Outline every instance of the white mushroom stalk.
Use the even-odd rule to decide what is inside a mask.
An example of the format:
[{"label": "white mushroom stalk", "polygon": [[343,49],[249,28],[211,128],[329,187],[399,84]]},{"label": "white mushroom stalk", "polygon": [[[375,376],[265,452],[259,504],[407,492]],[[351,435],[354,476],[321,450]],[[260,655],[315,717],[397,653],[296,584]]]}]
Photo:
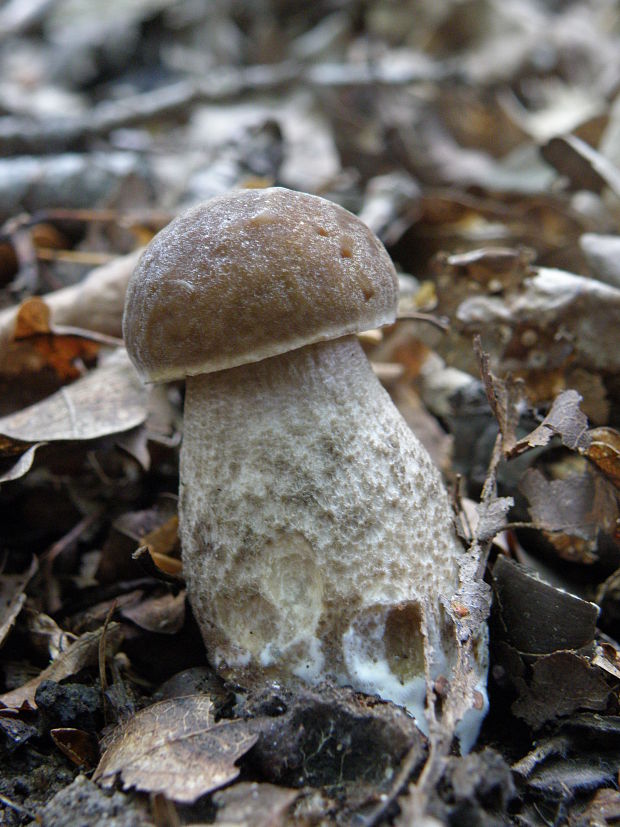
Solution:
[{"label": "white mushroom stalk", "polygon": [[[184,571],[191,601],[210,659],[223,676],[246,686],[257,680],[276,680],[282,683],[335,681],[404,705],[426,731],[427,687],[440,678],[449,682],[457,660],[456,630],[449,603],[459,588],[459,564],[464,553],[454,533],[450,503],[436,468],[377,380],[353,333],[393,321],[397,301],[396,274],[383,246],[359,219],[324,199],[279,189],[233,192],[182,215],[149,244],[129,285],[124,323],[128,351],[140,371],[153,382],[187,375],[179,512]],[[483,691],[486,663],[483,629],[476,662]]]},{"label": "white mushroom stalk", "polygon": [[180,508],[184,569],[212,659],[224,672],[238,676],[257,671],[281,680],[283,673],[313,682],[327,677],[391,699],[421,713],[425,697],[425,652],[435,676],[450,669],[451,641],[441,600],[451,595],[457,579],[457,553],[447,498],[436,470],[379,383],[355,337],[348,337],[303,348],[253,364],[189,378],[187,386]]}]

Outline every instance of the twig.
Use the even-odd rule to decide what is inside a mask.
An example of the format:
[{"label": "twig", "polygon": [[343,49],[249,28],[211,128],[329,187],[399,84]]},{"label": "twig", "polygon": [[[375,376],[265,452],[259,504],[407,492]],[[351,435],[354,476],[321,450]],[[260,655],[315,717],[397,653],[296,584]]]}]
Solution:
[{"label": "twig", "polygon": [[1,794],[0,795],[0,803],[19,813],[20,815],[24,815],[33,820],[37,819],[36,818],[36,814],[30,810],[18,804],[7,797]]},{"label": "twig", "polygon": [[245,93],[275,92],[293,83],[319,88],[349,86],[401,86],[432,81],[456,80],[459,71],[453,67],[443,68],[433,64],[423,67],[392,67],[387,60],[382,64],[365,65],[342,63],[311,65],[287,62],[270,65],[255,65],[239,68],[230,66],[211,71],[208,77],[181,81],[151,91],[129,96],[121,100],[101,103],[90,110],[88,114],[67,118],[47,119],[44,123],[13,116],[0,118],[0,156],[20,154],[48,154],[71,150],[83,150],[90,140],[121,128],[138,125],[187,113],[192,106],[199,103],[220,102],[236,98]]},{"label": "twig", "polygon": [[445,317],[440,317],[430,314],[414,311],[406,311],[401,313],[399,311],[397,318],[399,321],[404,320],[415,320],[429,323],[444,332],[450,329],[450,325],[449,320]]},{"label": "twig", "polygon": [[[389,793],[386,794],[372,812],[366,819],[362,821],[362,827],[375,827],[381,820],[387,812],[389,808],[403,790],[409,779],[409,777],[414,770],[419,756],[418,745],[414,744],[407,753],[402,762],[399,770],[393,782]],[[428,764],[428,760],[425,768]]]},{"label": "twig", "polygon": [[107,718],[107,702],[106,695],[107,687],[106,664],[106,637],[109,624],[118,602],[115,599],[108,611],[103,627],[102,633],[100,638],[98,650],[98,661],[101,690],[105,717]]}]

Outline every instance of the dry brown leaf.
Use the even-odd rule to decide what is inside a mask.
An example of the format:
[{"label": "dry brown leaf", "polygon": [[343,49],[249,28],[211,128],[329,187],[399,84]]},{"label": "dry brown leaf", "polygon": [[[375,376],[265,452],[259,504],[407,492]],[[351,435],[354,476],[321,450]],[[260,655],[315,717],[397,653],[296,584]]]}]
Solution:
[{"label": "dry brown leaf", "polygon": [[119,773],[125,789],[132,787],[151,792],[162,792],[169,798],[182,803],[192,803],[202,796],[228,783],[238,776],[239,768],[233,763],[253,746],[258,738],[245,720],[226,720],[215,723],[211,699],[204,695],[194,695],[158,702],[140,711],[126,723],[118,726],[95,772],[94,779],[105,786],[111,786]]},{"label": "dry brown leaf", "polygon": [[603,188],[608,187],[613,191],[616,196],[620,196],[620,171],[604,156],[583,140],[574,135],[570,134],[551,138],[541,149],[544,159],[570,180],[572,186],[578,189],[600,192]]},{"label": "dry brown leaf", "polygon": [[40,371],[47,367],[52,369],[63,383],[80,377],[80,366],[82,362],[90,362],[96,357],[101,345],[98,341],[92,341],[87,331],[72,329],[64,331],[54,330],[51,325],[51,315],[50,308],[42,298],[35,296],[24,301],[18,308],[12,341],[7,344],[7,357],[3,371],[10,376],[17,376],[23,372],[30,373]]},{"label": "dry brown leaf", "polygon": [[77,381],[38,403],[15,413],[0,419],[0,434],[7,438],[7,442],[15,441],[30,443],[63,440],[90,440],[126,431],[143,423],[147,415],[148,390],[139,379],[124,350],[119,349],[101,365]]},{"label": "dry brown leaf", "polygon": [[600,669],[591,665],[587,658],[574,652],[566,651],[558,651],[537,659],[532,667],[531,679],[527,682],[523,679],[516,680],[520,695],[512,706],[512,711],[534,728],[538,728],[548,721],[573,712],[581,708],[600,711],[606,708],[608,699],[612,691]]},{"label": "dry brown leaf", "polygon": [[514,448],[516,444],[516,430],[519,422],[520,414],[519,408],[524,396],[524,390],[523,383],[516,381],[510,376],[502,380],[491,371],[489,355],[482,348],[480,337],[474,336],[474,349],[485,391],[489,404],[498,424],[502,437],[502,450],[508,455]]},{"label": "dry brown leaf", "polygon": [[154,528],[140,538],[140,545],[147,546],[151,554],[164,555],[171,555],[175,554],[179,557],[178,516],[176,513],[170,517],[162,524]]},{"label": "dry brown leaf", "polygon": [[[143,548],[143,540],[152,536],[156,539],[155,550],[149,553],[153,559],[149,561],[151,568],[156,569],[162,560],[162,569],[169,574],[176,574],[181,568],[181,560],[161,552],[172,550],[169,546],[176,534],[177,526],[177,497],[167,494],[160,496],[151,508],[140,511],[133,511],[122,514],[115,520],[104,546],[97,572],[97,580],[108,583],[124,579],[129,579],[143,573],[144,562],[137,552]],[[158,528],[162,528],[162,535],[158,534]],[[140,558],[140,566],[135,562]]]},{"label": "dry brown leaf", "polygon": [[[11,462],[0,474],[0,483],[13,481],[25,475],[32,467],[37,449],[45,443],[36,443],[27,448],[15,462]],[[5,440],[0,435],[0,454],[4,454],[5,446],[9,455],[14,455],[17,449],[27,447],[23,444],[17,444],[11,440]]]},{"label": "dry brown leaf", "polygon": [[[597,538],[601,530],[613,537],[618,517],[618,506],[613,487],[601,475],[587,473],[575,474],[564,479],[547,480],[539,470],[530,468],[526,472],[518,486],[528,499],[530,515],[536,527],[545,531],[549,540],[564,559],[578,560],[591,563],[596,557]],[[549,534],[549,532],[560,532],[560,534]]]},{"label": "dry brown leaf", "polygon": [[521,439],[506,453],[510,456],[517,456],[532,447],[539,447],[547,445],[554,436],[559,436],[565,446],[573,450],[587,450],[590,440],[587,428],[587,419],[580,409],[581,396],[575,390],[566,390],[556,397],[549,412],[538,427],[525,437]]},{"label": "dry brown leaf", "polygon": [[181,630],[185,621],[185,592],[182,591],[175,595],[171,593],[147,597],[122,608],[120,612],[123,617],[131,621],[144,630],[161,634],[175,634]]},{"label": "dry brown leaf", "polygon": [[0,646],[1,646],[13,625],[26,600],[25,589],[28,583],[39,567],[37,558],[33,556],[30,566],[25,572],[18,574],[0,574]]},{"label": "dry brown leaf", "polygon": [[[118,337],[122,335],[121,324],[126,286],[142,250],[137,250],[128,255],[120,257],[100,267],[95,268],[88,276],[76,285],[58,290],[46,295],[44,301],[50,313],[49,322],[51,326],[66,325],[79,327],[111,336]],[[15,307],[0,311],[0,373],[5,370],[9,356],[7,349],[9,342],[13,339],[18,311]]]},{"label": "dry brown leaf", "polygon": [[218,808],[215,824],[238,825],[250,824],[254,827],[283,827],[288,823],[287,812],[291,805],[300,794],[298,790],[282,787],[267,783],[247,782],[239,782],[233,786],[214,795],[214,802]]},{"label": "dry brown leaf", "polygon": [[[35,696],[37,688],[45,680],[59,681],[74,674],[83,668],[98,663],[100,643],[105,629],[102,628],[94,632],[88,632],[82,635],[67,649],[37,676],[22,686],[0,695],[0,704],[13,709],[27,708],[36,709]],[[120,643],[121,637],[121,626],[117,623],[111,623],[107,625],[106,636],[106,651],[114,651]]]},{"label": "dry brown leaf", "polygon": [[63,727],[50,730],[50,736],[58,748],[75,764],[88,770],[92,769],[96,765],[98,758],[98,748],[96,739],[94,735],[79,729],[73,728]]},{"label": "dry brown leaf", "polygon": [[590,645],[594,639],[598,610],[594,604],[544,582],[532,571],[501,555],[493,567],[492,580],[495,597],[495,608],[503,634],[510,645],[519,652],[534,655],[548,654],[559,650],[578,649]]},{"label": "dry brown leaf", "polygon": [[620,490],[620,432],[608,427],[595,428],[589,432],[590,444],[585,453],[588,459],[592,461],[597,467],[613,484],[616,488]]}]

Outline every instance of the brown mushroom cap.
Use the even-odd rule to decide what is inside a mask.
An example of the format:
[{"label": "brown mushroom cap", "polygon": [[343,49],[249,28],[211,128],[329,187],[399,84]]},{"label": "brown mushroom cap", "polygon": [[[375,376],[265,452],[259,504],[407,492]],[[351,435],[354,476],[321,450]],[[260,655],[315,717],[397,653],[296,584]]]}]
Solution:
[{"label": "brown mushroom cap", "polygon": [[398,286],[395,270],[383,245],[360,219],[336,204],[316,196],[280,188],[240,190],[213,199],[182,214],[157,235],[145,250],[128,285],[123,326],[128,353],[142,374],[150,381],[163,381],[230,368],[273,356],[319,341],[335,338],[390,323],[395,319]]}]

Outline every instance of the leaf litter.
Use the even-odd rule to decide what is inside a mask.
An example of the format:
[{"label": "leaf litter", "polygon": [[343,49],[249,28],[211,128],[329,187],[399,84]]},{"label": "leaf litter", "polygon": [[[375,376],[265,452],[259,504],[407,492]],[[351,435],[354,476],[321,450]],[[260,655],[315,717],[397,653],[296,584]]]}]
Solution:
[{"label": "leaf litter", "polygon": [[[65,0],[58,3],[6,4],[2,9],[0,113],[2,220],[0,235],[0,520],[1,609],[0,819],[13,827],[35,817],[46,825],[117,824],[122,809],[131,823],[311,824],[612,823],[617,816],[620,560],[618,527],[620,464],[618,356],[620,349],[618,86],[620,58],[613,4],[516,2],[361,4],[354,1],[299,10],[289,4],[206,7],[149,0],[107,8]],[[177,384],[146,390],[131,373],[119,344],[125,287],[142,248],[181,208],[233,187],[275,184],[317,192],[359,213],[383,239],[399,269],[401,300],[397,324],[361,338],[378,375],[447,477],[464,543],[461,588],[449,604],[458,629],[458,671],[451,686],[429,685],[430,741],[414,735],[396,708],[332,687],[296,692],[223,686],[209,666],[184,592],[175,513],[184,390]],[[451,754],[456,720],[479,699],[467,662],[490,602],[490,708],[478,742],[468,757]],[[109,732],[114,733],[105,780],[126,790],[108,794],[76,772],[92,768]],[[188,738],[182,738],[186,695],[196,703]]]}]

